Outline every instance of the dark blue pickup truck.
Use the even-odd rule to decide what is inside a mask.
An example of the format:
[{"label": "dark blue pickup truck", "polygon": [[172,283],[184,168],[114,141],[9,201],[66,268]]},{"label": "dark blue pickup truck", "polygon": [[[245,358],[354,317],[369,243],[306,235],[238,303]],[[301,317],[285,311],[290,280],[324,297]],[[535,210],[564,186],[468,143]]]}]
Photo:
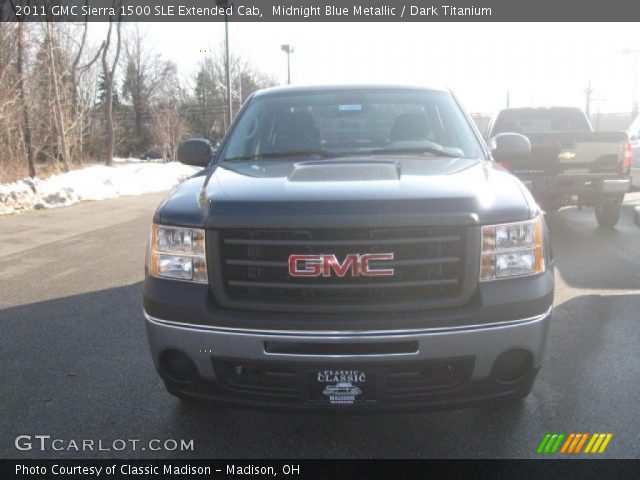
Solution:
[{"label": "dark blue pickup truck", "polygon": [[179,146],[179,160],[204,169],[172,191],[157,209],[150,237],[143,302],[149,342],[156,367],[170,393],[185,400],[211,400],[223,406],[296,410],[348,410],[375,411],[462,407],[483,402],[520,399],[529,394],[543,358],[554,293],[553,261],[544,219],[533,197],[520,180],[496,163],[491,155],[514,161],[531,153],[528,139],[517,133],[501,134],[491,152],[451,91],[399,86],[280,87],[255,93],[246,102],[214,155],[208,140],[192,139]]}]

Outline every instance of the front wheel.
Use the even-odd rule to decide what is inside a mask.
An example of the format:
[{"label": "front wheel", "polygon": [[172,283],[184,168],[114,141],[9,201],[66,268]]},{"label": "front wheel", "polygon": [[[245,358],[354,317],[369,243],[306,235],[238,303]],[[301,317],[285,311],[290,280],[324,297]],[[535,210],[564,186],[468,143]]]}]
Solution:
[{"label": "front wheel", "polygon": [[611,200],[604,200],[595,206],[595,213],[596,219],[600,227],[605,228],[613,228],[617,223],[620,217],[621,211],[622,199],[615,199]]}]

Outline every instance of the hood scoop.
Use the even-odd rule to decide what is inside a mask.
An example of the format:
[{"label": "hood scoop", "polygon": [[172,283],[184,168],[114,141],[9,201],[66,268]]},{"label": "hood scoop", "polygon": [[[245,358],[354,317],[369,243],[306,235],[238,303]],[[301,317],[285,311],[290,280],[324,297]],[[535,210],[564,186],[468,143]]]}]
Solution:
[{"label": "hood scoop", "polygon": [[293,169],[287,179],[291,182],[324,182],[347,181],[399,181],[401,175],[400,166],[397,162],[383,161],[358,160],[348,161],[336,161],[327,160],[323,161],[305,162],[294,164]]}]

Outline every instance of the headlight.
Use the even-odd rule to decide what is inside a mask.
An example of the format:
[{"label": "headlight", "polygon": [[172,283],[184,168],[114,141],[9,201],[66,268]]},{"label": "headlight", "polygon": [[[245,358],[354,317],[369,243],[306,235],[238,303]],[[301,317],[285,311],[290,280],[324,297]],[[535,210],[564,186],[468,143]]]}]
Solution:
[{"label": "headlight", "polygon": [[154,277],[174,279],[208,284],[208,277],[206,261],[205,238],[205,230],[153,225],[151,235],[148,262],[148,272]]},{"label": "headlight", "polygon": [[521,222],[487,226],[482,226],[482,249],[480,277],[480,281],[489,281],[512,277],[537,274],[545,271],[543,236],[543,227],[541,215],[532,220]]}]

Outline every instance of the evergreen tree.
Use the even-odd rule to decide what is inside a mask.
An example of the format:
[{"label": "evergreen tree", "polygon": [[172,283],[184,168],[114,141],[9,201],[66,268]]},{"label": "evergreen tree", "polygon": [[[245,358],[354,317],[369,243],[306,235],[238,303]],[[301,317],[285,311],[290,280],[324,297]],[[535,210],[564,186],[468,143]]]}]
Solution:
[{"label": "evergreen tree", "polygon": [[[100,72],[97,84],[97,89],[96,98],[97,100],[96,107],[100,107],[104,105],[104,103],[106,96],[106,80],[103,72]],[[114,85],[113,90],[113,100],[112,102],[114,111],[121,106],[117,90]]]}]

